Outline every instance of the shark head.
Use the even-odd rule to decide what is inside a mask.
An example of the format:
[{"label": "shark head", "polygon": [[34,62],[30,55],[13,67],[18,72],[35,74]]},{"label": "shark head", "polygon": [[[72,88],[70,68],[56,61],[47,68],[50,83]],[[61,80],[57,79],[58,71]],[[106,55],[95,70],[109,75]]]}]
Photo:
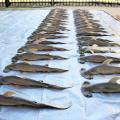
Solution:
[{"label": "shark head", "polygon": [[18,60],[18,55],[17,55],[12,58],[12,62],[17,62]]},{"label": "shark head", "polygon": [[25,51],[25,49],[24,48],[20,48],[19,50],[18,48],[18,53],[21,53]]},{"label": "shark head", "polygon": [[13,65],[14,64],[9,64],[11,65],[6,66],[3,71],[3,72],[8,73],[11,69]]}]

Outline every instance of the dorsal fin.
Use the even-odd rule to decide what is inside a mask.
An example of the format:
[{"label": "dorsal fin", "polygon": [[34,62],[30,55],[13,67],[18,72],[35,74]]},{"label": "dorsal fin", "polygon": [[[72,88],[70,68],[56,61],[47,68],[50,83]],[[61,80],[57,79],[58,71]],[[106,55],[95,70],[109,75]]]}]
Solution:
[{"label": "dorsal fin", "polygon": [[115,83],[120,84],[120,77],[114,77],[108,82],[111,83]]},{"label": "dorsal fin", "polygon": [[93,55],[94,53],[94,51],[89,48],[87,48],[86,51],[88,51],[92,53]]},{"label": "dorsal fin", "polygon": [[95,54],[93,50],[88,50],[93,54]]},{"label": "dorsal fin", "polygon": [[14,91],[8,91],[3,94],[3,95],[7,97],[13,96],[13,95],[17,93]]},{"label": "dorsal fin", "polygon": [[114,60],[110,59],[108,59],[104,61],[103,64],[104,65],[108,65]]}]

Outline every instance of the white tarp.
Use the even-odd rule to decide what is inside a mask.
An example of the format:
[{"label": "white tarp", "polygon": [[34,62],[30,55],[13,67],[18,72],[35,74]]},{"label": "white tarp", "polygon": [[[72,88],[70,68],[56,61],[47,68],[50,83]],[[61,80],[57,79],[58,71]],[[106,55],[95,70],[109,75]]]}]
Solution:
[{"label": "white tarp", "polygon": [[[93,98],[85,98],[82,94],[80,89],[83,82],[87,80],[80,76],[80,69],[84,67],[84,68],[88,69],[96,65],[89,63],[81,64],[78,63],[79,56],[77,42],[75,34],[75,28],[73,16],[73,10],[68,10],[69,17],[68,20],[68,29],[71,29],[65,35],[69,36],[68,38],[55,40],[53,41],[58,41],[67,43],[68,44],[56,45],[53,46],[62,47],[67,49],[70,51],[50,52],[39,52],[42,53],[48,53],[62,56],[70,58],[67,60],[59,60],[44,61],[30,62],[30,63],[42,65],[48,64],[50,68],[51,67],[55,67],[59,68],[68,69],[69,71],[65,73],[52,74],[30,73],[23,73],[15,72],[3,73],[2,71],[6,65],[11,64],[11,58],[17,53],[17,49],[24,45],[26,41],[28,36],[34,31],[46,15],[48,14],[49,10],[36,10],[14,11],[0,11],[0,48],[1,46],[0,55],[0,75],[17,75],[23,77],[27,77],[38,80],[42,80],[46,82],[59,85],[63,85],[72,84],[73,88],[68,89],[60,91],[57,90],[39,89],[32,88],[32,89],[9,86],[0,86],[0,95],[7,91],[11,90],[16,92],[15,96],[17,96],[32,100],[39,102],[50,102],[60,104],[64,104],[68,102],[72,101],[72,107],[68,109],[64,110],[44,109],[21,108],[9,107],[0,107],[0,120],[120,120],[119,111],[120,113],[119,94],[115,95],[96,94]],[[99,19],[109,32],[110,33],[115,33],[115,37],[109,36],[111,37],[105,37],[112,40],[118,40],[119,36],[110,29],[110,27],[115,30],[119,33],[120,29],[119,27],[120,23],[115,20],[110,16],[103,11],[90,11],[93,15],[95,19]],[[113,76],[97,76],[89,82],[93,83],[97,83],[109,80]]]}]

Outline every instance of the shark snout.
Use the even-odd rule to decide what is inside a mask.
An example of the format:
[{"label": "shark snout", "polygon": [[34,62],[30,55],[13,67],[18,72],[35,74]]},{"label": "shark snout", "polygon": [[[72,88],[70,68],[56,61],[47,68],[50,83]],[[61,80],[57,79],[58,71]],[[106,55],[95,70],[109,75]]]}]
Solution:
[{"label": "shark snout", "polygon": [[4,68],[3,72],[8,73],[10,71],[9,67],[5,67],[5,70]]}]

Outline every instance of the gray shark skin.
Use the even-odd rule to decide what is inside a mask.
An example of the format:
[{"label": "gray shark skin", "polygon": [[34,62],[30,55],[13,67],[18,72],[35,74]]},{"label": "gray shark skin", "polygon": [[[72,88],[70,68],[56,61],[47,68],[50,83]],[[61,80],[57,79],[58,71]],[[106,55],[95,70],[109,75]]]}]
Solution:
[{"label": "gray shark skin", "polygon": [[95,84],[92,84],[92,85],[88,82],[84,82],[81,89],[82,92],[85,97],[92,97],[92,93],[107,93],[105,94],[112,93],[120,93],[120,84],[113,82],[107,82]]},{"label": "gray shark skin", "polygon": [[43,88],[54,89],[61,90],[69,88],[73,87],[71,86],[65,86],[67,87],[62,86],[54,85],[47,83],[43,82],[42,80],[38,81],[28,78],[24,78],[16,76],[8,76],[2,77],[1,75],[0,81],[0,85],[10,85],[14,86],[15,84],[15,86],[28,87],[39,88]]},{"label": "gray shark skin", "polygon": [[102,65],[97,66],[90,69],[86,71],[82,72],[82,76],[88,79],[92,79],[92,76],[97,75],[109,75],[116,74],[120,74],[120,67],[117,67],[115,66],[102,64]]},{"label": "gray shark skin", "polygon": [[112,59],[112,63],[119,63],[120,62],[120,58],[108,56],[98,55],[90,55],[86,56],[80,57],[80,63],[90,62],[97,63],[102,63],[106,60],[108,59]]},{"label": "gray shark skin", "polygon": [[2,71],[6,73],[12,71],[27,72],[29,72],[32,73],[30,72],[34,73],[38,72],[43,73],[61,73],[69,71],[67,70],[56,68],[52,68],[45,65],[44,66],[38,65],[34,65],[22,62],[23,63],[15,63],[17,64],[14,63],[7,66],[6,65],[5,69]]},{"label": "gray shark skin", "polygon": [[27,45],[32,44],[41,44],[45,45],[54,44],[66,44],[62,42],[58,42],[48,41],[36,40],[34,41],[29,41],[25,44]]},{"label": "gray shark skin", "polygon": [[60,110],[66,109],[70,107],[72,107],[70,106],[73,104],[69,103],[62,105],[63,104],[59,105],[55,104],[43,103],[39,103],[32,101],[17,97],[10,97],[2,95],[0,95],[0,106],[7,106],[22,107],[37,108],[49,108],[58,109],[62,109]]},{"label": "gray shark skin", "polygon": [[63,60],[68,59],[60,56],[47,54],[42,54],[28,53],[24,53],[22,54],[18,54],[12,58],[12,62],[16,62],[20,60],[25,61],[31,61],[44,60]]},{"label": "gray shark skin", "polygon": [[37,44],[33,44],[25,46],[24,46],[19,49],[18,48],[18,53],[26,52],[35,51],[67,51],[67,49],[54,47],[45,45]]}]

